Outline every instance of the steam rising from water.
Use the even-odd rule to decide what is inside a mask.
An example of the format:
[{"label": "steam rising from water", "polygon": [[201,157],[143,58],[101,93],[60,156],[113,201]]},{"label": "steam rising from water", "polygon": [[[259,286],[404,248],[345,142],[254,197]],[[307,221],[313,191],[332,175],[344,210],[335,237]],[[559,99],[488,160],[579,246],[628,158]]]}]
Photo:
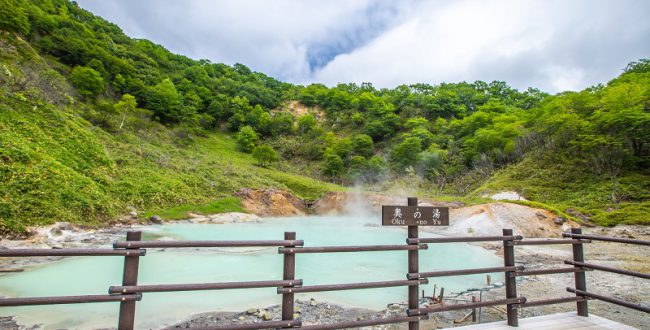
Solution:
[{"label": "steam rising from water", "polygon": [[[351,216],[324,217],[301,217],[266,219],[260,223],[198,224],[179,223],[143,228],[148,235],[151,229],[158,236],[187,240],[280,239],[285,231],[295,231],[299,239],[305,239],[306,246],[404,244],[405,232],[401,227],[379,227],[380,219],[377,215],[378,205],[394,203],[404,204],[406,199],[376,200],[360,194],[350,194],[345,208]],[[227,282],[253,280],[279,279],[282,275],[282,256],[277,253],[277,249],[265,249],[254,251],[250,249],[234,249],[214,249],[175,249],[153,250],[140,260],[139,284]],[[18,273],[0,277],[0,294],[15,297],[90,294],[103,294],[109,285],[120,285],[123,260],[119,258],[103,258],[81,257],[67,259]],[[160,324],[175,322],[194,313],[223,310],[238,311],[277,304],[281,301],[274,289],[252,289],[248,290],[226,290],[203,292],[147,293],[137,305],[136,328],[157,328]],[[305,285],[349,283],[403,279],[407,266],[405,251],[326,254],[302,254],[296,256],[296,277],[304,280]],[[21,324],[46,323],[45,329],[72,328],[97,328],[114,326],[117,310],[116,304],[86,304],[82,305],[6,308],[2,309],[2,315],[16,315]],[[437,244],[434,249],[421,251],[420,268],[424,270],[466,268],[467,263],[477,267],[495,266],[502,263],[501,259],[477,246]],[[340,291],[297,295],[298,299],[314,298],[343,305],[379,309],[385,308],[388,303],[405,301],[406,297],[405,287],[383,289]],[[432,292],[434,283],[450,292],[481,286],[484,282],[484,275],[438,279],[421,288],[427,292]],[[501,275],[493,273],[493,278],[498,279]],[[431,234],[421,233],[423,237]]]},{"label": "steam rising from water", "polygon": [[383,195],[364,192],[364,190],[361,186],[357,186],[352,190],[347,192],[345,198],[342,202],[341,210],[343,216],[364,219],[364,221],[372,220],[372,224],[379,224],[381,216],[381,205],[407,205],[407,198],[414,195],[406,189],[400,188],[398,192],[391,189],[391,195]]}]

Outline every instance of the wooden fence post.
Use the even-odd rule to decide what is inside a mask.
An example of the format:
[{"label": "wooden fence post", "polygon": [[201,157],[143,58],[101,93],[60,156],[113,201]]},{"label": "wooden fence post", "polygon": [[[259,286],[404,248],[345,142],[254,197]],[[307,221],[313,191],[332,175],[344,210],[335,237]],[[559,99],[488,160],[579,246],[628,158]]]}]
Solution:
[{"label": "wooden fence post", "polygon": [[[408,273],[419,273],[419,250],[408,250]],[[408,301],[409,309],[419,309],[419,296],[418,298],[419,284],[415,284],[408,287],[408,293],[409,298]],[[418,239],[418,226],[408,226],[408,238]],[[409,330],[419,330],[419,318],[417,321],[413,321],[409,322]],[[418,206],[418,199],[413,197],[408,197],[408,206]]]},{"label": "wooden fence post", "polygon": [[[288,321],[293,320],[294,310],[294,292],[288,293],[282,293],[282,320]],[[283,280],[295,280],[295,253],[284,253],[283,272]],[[284,240],[296,240],[296,232],[284,232]],[[295,249],[295,246],[287,246],[284,248]]]},{"label": "wooden fence post", "polygon": [[[120,301],[120,307],[118,329],[121,330],[129,330],[134,329],[135,313],[136,301]],[[122,286],[130,286],[137,285],[138,272],[139,268],[139,256],[135,255],[136,256],[125,256],[124,262]],[[128,241],[141,241],[141,231],[128,231],[126,239]],[[126,249],[131,249],[127,247]]]},{"label": "wooden fence post", "polygon": [[[587,291],[586,282],[586,276],[585,272],[574,272],[575,286],[576,290]],[[573,262],[584,262],[583,243],[577,244],[572,244],[573,250]],[[588,317],[588,304],[586,300],[584,301],[577,301],[577,315]],[[582,234],[581,228],[572,228],[571,231],[572,234]],[[578,296],[578,294],[575,295]]]},{"label": "wooden fence post", "polygon": [[[478,309],[474,308],[472,310],[472,322],[476,322],[477,320],[477,310]],[[476,301],[476,296],[473,294],[471,298],[472,303],[475,303]]]},{"label": "wooden fence post", "polygon": [[[505,276],[506,298],[508,299],[517,298],[516,282],[515,271],[506,271]],[[514,244],[511,240],[503,240],[504,254],[504,267],[511,267],[515,266]],[[507,322],[509,326],[517,327],[518,325],[517,304],[510,303],[506,305],[507,317]],[[503,236],[513,236],[513,229],[503,229]]]}]

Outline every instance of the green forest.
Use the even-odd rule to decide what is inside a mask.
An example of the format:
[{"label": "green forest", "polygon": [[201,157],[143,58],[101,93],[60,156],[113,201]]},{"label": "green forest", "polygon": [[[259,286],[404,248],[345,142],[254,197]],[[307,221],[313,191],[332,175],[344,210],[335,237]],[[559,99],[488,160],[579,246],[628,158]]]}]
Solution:
[{"label": "green forest", "polygon": [[507,190],[517,191],[530,201],[524,204],[549,209],[566,218],[608,226],[623,223],[650,224],[650,59],[632,59],[616,79],[579,91],[551,95],[535,88],[520,91],[501,81],[401,85],[394,88],[376,88],[370,83],[303,86],[282,82],[239,63],[231,66],[174,54],[151,41],[127,37],[120,28],[66,0],[0,0],[0,189],[0,233],[19,236],[27,226],[64,221],[94,225],[113,221],[132,207],[149,212],[173,208],[208,211],[240,210],[231,193],[241,188],[271,187],[289,190],[301,198],[315,200],[324,193],[353,187],[380,192],[407,187],[426,197],[477,203],[484,202],[486,194]]}]

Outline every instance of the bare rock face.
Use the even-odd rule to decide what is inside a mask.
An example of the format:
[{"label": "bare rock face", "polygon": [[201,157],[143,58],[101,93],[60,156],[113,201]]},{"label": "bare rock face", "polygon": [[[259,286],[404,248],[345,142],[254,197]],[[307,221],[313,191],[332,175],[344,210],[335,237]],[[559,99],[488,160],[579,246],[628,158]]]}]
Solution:
[{"label": "bare rock face", "polygon": [[252,213],[261,216],[298,216],[307,214],[307,206],[305,202],[286,191],[275,189],[255,189],[243,188],[233,194],[240,198],[242,206],[248,213]]},{"label": "bare rock face", "polygon": [[313,204],[312,208],[315,213],[321,215],[326,215],[341,214],[345,212],[345,207],[349,198],[349,194],[344,192],[329,192],[322,197]]},{"label": "bare rock face", "polygon": [[546,210],[533,208],[522,205],[507,203],[491,203],[454,209],[450,210],[450,227],[435,227],[428,230],[451,236],[483,236],[502,235],[501,228],[510,228],[514,230],[515,234],[530,238],[535,237],[561,237],[562,232],[578,226],[576,223],[562,219],[560,223],[552,212]]},{"label": "bare rock face", "polygon": [[[405,205],[407,201],[407,197],[391,195],[386,195],[358,192],[329,192],[313,204],[312,210],[315,214],[324,215],[349,214],[380,214],[382,205]],[[426,206],[433,206],[454,208],[458,208],[465,205],[459,202],[451,202],[435,201],[427,199],[419,199],[419,205]]]}]

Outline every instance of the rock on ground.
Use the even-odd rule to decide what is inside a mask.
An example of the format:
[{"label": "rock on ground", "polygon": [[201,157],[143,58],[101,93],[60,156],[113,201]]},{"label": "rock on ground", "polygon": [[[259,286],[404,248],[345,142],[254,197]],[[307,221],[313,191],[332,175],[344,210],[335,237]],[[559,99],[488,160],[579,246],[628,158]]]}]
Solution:
[{"label": "rock on ground", "polygon": [[513,191],[504,191],[506,192],[501,192],[491,195],[490,198],[494,200],[522,200],[524,201],[527,200],[518,193]]},{"label": "rock on ground", "polygon": [[[381,311],[375,311],[358,308],[350,308],[324,302],[319,302],[313,299],[307,300],[296,300],[294,318],[300,318],[304,325],[329,324],[341,322],[385,318],[405,315],[405,304],[391,304],[385,309]],[[281,305],[275,305],[258,309],[254,308],[241,312],[212,312],[195,315],[186,320],[176,324],[165,327],[165,330],[191,328],[196,328],[257,323],[269,320],[281,320]],[[453,320],[463,317],[463,312],[446,312],[438,314],[430,320],[422,321],[420,329],[425,330],[436,329],[440,326],[445,326],[453,324]],[[371,327],[376,330],[408,330],[408,324],[401,324],[382,325]],[[367,327],[353,329],[370,329]],[[489,320],[487,314],[485,320]]]},{"label": "rock on ground", "polygon": [[9,316],[10,317],[0,317],[0,329],[9,330],[19,330],[20,328],[16,322],[15,322],[14,318]]},{"label": "rock on ground", "polygon": [[214,214],[206,215],[202,215],[190,213],[190,217],[187,221],[192,223],[207,224],[218,224],[238,222],[259,222],[263,219],[254,214],[243,213],[239,212],[230,212],[226,213]]}]

